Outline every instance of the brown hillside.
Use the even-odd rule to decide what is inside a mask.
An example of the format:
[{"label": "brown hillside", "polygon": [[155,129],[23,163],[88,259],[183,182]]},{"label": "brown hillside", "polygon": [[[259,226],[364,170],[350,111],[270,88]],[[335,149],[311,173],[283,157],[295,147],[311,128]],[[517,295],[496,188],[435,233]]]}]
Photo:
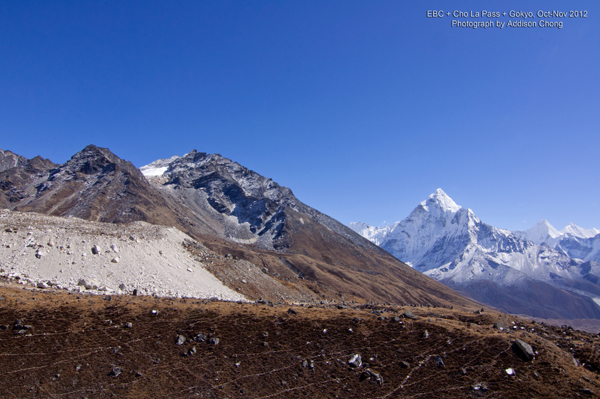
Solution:
[{"label": "brown hillside", "polygon": [[[432,307],[332,307],[273,306],[145,297],[107,297],[23,289],[4,285],[0,290],[0,396],[5,397],[34,398],[62,397],[181,398],[401,398],[408,397],[447,398],[592,397],[598,393],[600,363],[596,349],[600,343],[597,336],[568,329],[560,329],[493,312],[476,313]],[[527,362],[514,346],[517,338],[532,346],[536,357]],[[356,368],[349,364],[354,355],[360,355],[362,364]],[[501,330],[493,327],[498,321],[508,328]]]}]

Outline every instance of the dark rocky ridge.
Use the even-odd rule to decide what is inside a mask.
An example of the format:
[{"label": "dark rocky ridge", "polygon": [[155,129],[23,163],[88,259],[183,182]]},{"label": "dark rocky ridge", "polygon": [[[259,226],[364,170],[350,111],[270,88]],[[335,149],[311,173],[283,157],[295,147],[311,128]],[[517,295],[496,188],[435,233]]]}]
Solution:
[{"label": "dark rocky ridge", "polygon": [[4,150],[0,149],[0,172],[15,167],[24,165],[28,160],[24,157],[14,153],[8,150]]}]

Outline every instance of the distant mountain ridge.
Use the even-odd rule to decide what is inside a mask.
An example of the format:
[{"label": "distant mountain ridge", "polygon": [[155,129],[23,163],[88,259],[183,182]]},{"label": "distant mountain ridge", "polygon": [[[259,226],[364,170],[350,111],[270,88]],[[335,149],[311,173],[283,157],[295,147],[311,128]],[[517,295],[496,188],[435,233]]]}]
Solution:
[{"label": "distant mountain ridge", "polygon": [[541,220],[533,227],[525,231],[514,231],[514,234],[524,239],[540,244],[545,243],[551,246],[555,246],[561,239],[569,237],[583,238],[584,239],[593,237],[600,234],[600,230],[595,228],[587,229],[582,228],[572,223],[570,223],[560,231],[555,228],[546,220]]},{"label": "distant mountain ridge", "polygon": [[[600,265],[596,256],[600,247],[594,238],[573,237],[569,232],[560,233],[546,222],[540,223],[529,231],[521,234],[494,227],[484,223],[469,209],[460,207],[440,188],[426,200],[420,203],[406,219],[384,228],[375,228],[363,223],[353,223],[349,226],[362,235],[370,239],[395,256],[425,274],[478,300],[509,312],[548,318],[600,318],[600,287],[597,283],[600,275]],[[547,237],[562,238],[555,247],[523,238],[528,235],[539,240],[548,241]],[[581,231],[575,226],[570,226],[569,231]],[[574,257],[576,251],[585,257]]]}]

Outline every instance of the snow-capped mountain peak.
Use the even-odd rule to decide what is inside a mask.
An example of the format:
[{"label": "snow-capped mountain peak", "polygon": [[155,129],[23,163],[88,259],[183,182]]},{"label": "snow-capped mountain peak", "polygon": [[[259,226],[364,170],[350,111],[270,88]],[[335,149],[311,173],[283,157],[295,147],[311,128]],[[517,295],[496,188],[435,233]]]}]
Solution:
[{"label": "snow-capped mountain peak", "polygon": [[555,239],[561,236],[561,233],[546,220],[542,219],[531,228],[527,230],[523,231],[515,231],[514,234],[523,239],[539,244],[545,243],[549,245],[554,244]]},{"label": "snow-capped mountain peak", "polygon": [[417,270],[439,281],[467,292],[474,298],[517,313],[523,312],[546,317],[550,315],[596,317],[600,316],[599,297],[600,287],[600,235],[590,238],[577,237],[573,234],[591,234],[595,231],[586,231],[574,225],[567,226],[561,233],[544,219],[527,231],[513,232],[494,227],[479,220],[471,210],[459,206],[439,188],[414,209],[409,216],[385,230],[360,223],[351,224],[353,229]]},{"label": "snow-capped mountain peak", "polygon": [[541,220],[533,227],[525,231],[516,231],[513,233],[519,237],[519,238],[531,241],[537,244],[542,244],[544,243],[552,247],[556,247],[557,245],[564,246],[562,244],[565,240],[580,239],[587,239],[592,238],[600,233],[600,230],[594,228],[590,229],[584,229],[572,223],[568,224],[565,228],[560,231],[556,230],[547,220]]},{"label": "snow-capped mountain peak", "polygon": [[561,230],[560,233],[562,235],[570,234],[576,237],[585,238],[590,238],[600,234],[600,230],[595,228],[589,229],[585,229],[578,226],[570,222],[566,227]]},{"label": "snow-capped mountain peak", "polygon": [[394,224],[381,227],[372,226],[366,223],[360,222],[351,222],[348,226],[357,233],[366,238],[370,241],[377,245],[380,245],[387,234],[396,227],[399,222],[394,223]]},{"label": "snow-capped mountain peak", "polygon": [[455,213],[462,208],[454,202],[440,187],[434,193],[429,196],[427,200],[420,203],[426,210],[430,210],[430,206],[436,208],[444,212]]}]

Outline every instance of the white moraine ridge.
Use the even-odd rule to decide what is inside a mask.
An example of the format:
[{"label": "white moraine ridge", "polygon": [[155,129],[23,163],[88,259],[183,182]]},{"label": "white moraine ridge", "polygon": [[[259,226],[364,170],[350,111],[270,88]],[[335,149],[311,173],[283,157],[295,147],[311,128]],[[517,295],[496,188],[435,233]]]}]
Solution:
[{"label": "white moraine ridge", "polygon": [[[76,291],[88,291],[98,293],[132,294],[135,290],[140,294],[174,297],[215,298],[234,301],[245,300],[244,296],[227,287],[205,268],[203,260],[194,257],[183,246],[189,242],[202,249],[201,245],[177,229],[140,222],[125,224],[116,224],[92,222],[73,217],[69,218],[53,217],[32,213],[12,212],[8,210],[0,210],[0,276],[42,288],[53,287]],[[205,248],[206,258],[215,255]]]}]

